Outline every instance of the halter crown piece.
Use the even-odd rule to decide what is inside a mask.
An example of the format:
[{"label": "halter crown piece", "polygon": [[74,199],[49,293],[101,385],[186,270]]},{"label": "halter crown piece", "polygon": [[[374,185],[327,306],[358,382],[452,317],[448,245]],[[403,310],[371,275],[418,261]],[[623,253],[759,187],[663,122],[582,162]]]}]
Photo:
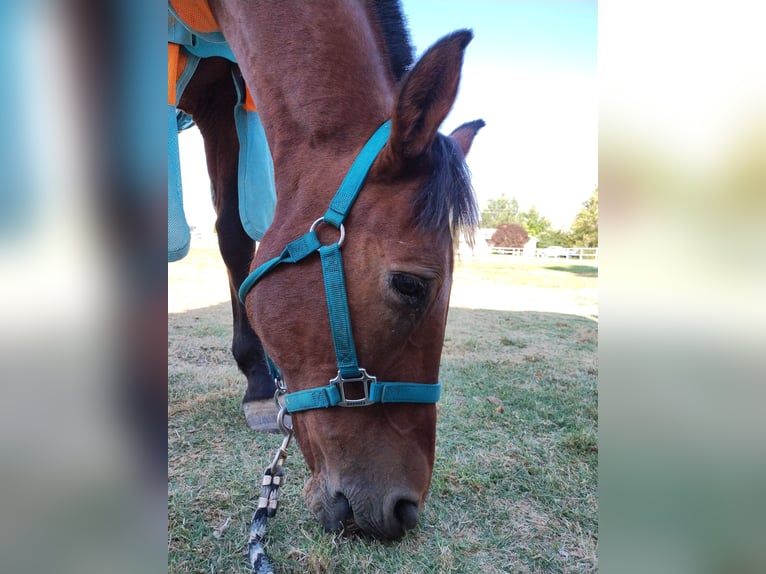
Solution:
[{"label": "halter crown piece", "polygon": [[[351,327],[340,249],[345,239],[345,230],[343,223],[361,189],[370,168],[388,139],[392,122],[388,120],[380,126],[370,138],[355,159],[324,215],[314,222],[307,233],[288,244],[280,255],[264,263],[250,273],[239,288],[239,298],[243,303],[251,288],[268,272],[283,263],[296,263],[317,251],[321,259],[326,297],[338,369],[338,373],[327,386],[285,394],[286,411],[290,413],[318,408],[366,406],[377,403],[435,403],[440,399],[441,383],[429,384],[402,382],[380,382],[358,365]],[[341,232],[337,242],[326,245],[321,244],[314,229],[321,223],[332,225]],[[345,383],[362,383],[365,397],[353,399],[346,398]]]}]

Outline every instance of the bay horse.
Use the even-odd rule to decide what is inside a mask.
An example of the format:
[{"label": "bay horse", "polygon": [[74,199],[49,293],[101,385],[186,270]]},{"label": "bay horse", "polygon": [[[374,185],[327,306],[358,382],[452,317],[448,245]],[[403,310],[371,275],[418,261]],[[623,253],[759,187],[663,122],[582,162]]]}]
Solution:
[{"label": "bay horse", "polygon": [[[337,531],[351,523],[376,538],[397,539],[416,526],[429,486],[434,462],[439,365],[447,318],[455,246],[460,232],[476,227],[478,212],[464,158],[484,121],[469,122],[445,137],[437,132],[457,96],[464,51],[473,36],[469,30],[456,31],[434,44],[413,67],[412,51],[398,2],[345,0],[314,2],[243,2],[236,0],[210,0],[210,6],[258,109],[273,158],[277,199],[274,220],[256,250],[236,219],[236,136],[230,110],[235,96],[229,80],[232,64],[217,57],[202,62],[178,106],[192,115],[202,134],[214,193],[220,249],[229,271],[235,327],[233,352],[248,379],[248,399],[261,399],[275,392],[260,345],[279,368],[294,406],[290,410],[297,441],[312,474],[304,488],[305,501],[327,531]],[[336,222],[327,207],[339,201],[336,191],[361,157],[366,165],[352,197]],[[273,264],[308,241],[321,257],[309,256],[309,250],[293,265]],[[340,283],[345,297],[333,302],[334,290],[321,285]],[[349,377],[343,340],[351,347],[353,377]],[[242,305],[235,295],[245,282]],[[338,320],[333,306],[346,308]]]}]

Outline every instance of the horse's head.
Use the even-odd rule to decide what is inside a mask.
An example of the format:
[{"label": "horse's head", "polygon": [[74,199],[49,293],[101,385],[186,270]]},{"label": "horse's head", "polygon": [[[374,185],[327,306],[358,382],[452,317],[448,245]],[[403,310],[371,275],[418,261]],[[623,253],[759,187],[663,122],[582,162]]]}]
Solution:
[{"label": "horse's head", "polygon": [[[341,249],[350,321],[359,365],[380,381],[410,382],[425,386],[437,384],[450,295],[454,248],[460,228],[476,225],[477,211],[464,160],[476,132],[483,124],[482,120],[466,124],[448,136],[439,135],[437,129],[451,108],[457,93],[464,49],[473,35],[463,30],[441,40],[424,55],[402,82],[391,111],[391,135],[378,155],[344,224],[346,236]],[[292,420],[300,447],[313,475],[304,489],[308,504],[328,530],[338,530],[350,518],[364,531],[383,538],[397,538],[416,525],[430,482],[434,462],[436,405],[395,402],[355,408],[318,408],[295,413]],[[338,371],[319,256],[311,256],[294,265],[280,265],[259,281],[247,299],[248,315],[270,356],[281,368],[289,393],[326,386]],[[323,196],[318,212],[278,205],[275,219],[256,256],[255,266],[280,252],[284,245],[304,233],[311,222],[324,213],[330,198]],[[317,190],[335,189],[351,161],[341,154],[322,165],[314,165],[302,182],[313,180]],[[338,229],[319,223],[316,231],[323,245],[338,242]],[[361,397],[360,383],[347,383],[344,390],[353,398]]]}]

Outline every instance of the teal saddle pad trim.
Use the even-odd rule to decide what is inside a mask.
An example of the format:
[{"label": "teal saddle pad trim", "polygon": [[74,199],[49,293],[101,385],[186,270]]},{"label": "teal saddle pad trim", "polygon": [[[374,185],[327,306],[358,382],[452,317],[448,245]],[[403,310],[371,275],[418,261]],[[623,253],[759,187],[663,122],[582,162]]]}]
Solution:
[{"label": "teal saddle pad trim", "polygon": [[[232,111],[239,143],[238,172],[238,203],[241,224],[246,233],[255,241],[260,241],[273,220],[276,202],[273,162],[263,127],[258,113],[244,108],[245,94],[244,82],[239,74],[231,74],[238,93],[238,102]],[[177,109],[169,105],[168,114],[168,262],[176,261],[188,255],[191,237],[183,206],[183,193],[177,132],[190,126],[189,117],[185,114],[176,116]],[[168,41],[180,44],[187,54],[187,65],[177,84],[177,104],[202,58],[221,57],[236,62],[230,48],[219,33],[201,35],[190,29],[169,9],[168,16]]]},{"label": "teal saddle pad trim", "polygon": [[180,159],[178,144],[178,133],[179,129],[177,111],[174,106],[168,104],[167,109],[168,165],[168,196],[167,200],[168,216],[168,262],[180,260],[188,254],[191,239],[189,227],[183,210],[181,180]]},{"label": "teal saddle pad trim", "polygon": [[[168,41],[180,44],[190,44],[194,41],[202,40],[210,44],[222,44],[229,48],[221,31],[203,33],[188,26],[178,15],[168,1]],[[197,40],[191,39],[192,34]],[[230,60],[235,61],[232,56]]]},{"label": "teal saddle pad trim", "polygon": [[239,141],[238,182],[238,198],[240,218],[243,228],[252,239],[260,241],[273,220],[276,204],[276,194],[273,163],[265,132],[258,113],[244,108],[246,93],[244,83],[240,75],[235,75],[233,80],[237,88],[238,101],[234,109],[235,123]]}]

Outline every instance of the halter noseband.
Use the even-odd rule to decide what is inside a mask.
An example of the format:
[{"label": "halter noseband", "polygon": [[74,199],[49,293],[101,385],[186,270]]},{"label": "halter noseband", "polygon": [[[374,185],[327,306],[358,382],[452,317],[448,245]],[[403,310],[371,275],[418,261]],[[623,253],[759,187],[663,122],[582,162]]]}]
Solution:
[{"label": "halter noseband", "polygon": [[[285,394],[286,411],[290,413],[318,408],[366,406],[377,403],[436,403],[440,398],[441,383],[431,384],[400,382],[380,382],[358,365],[351,327],[340,248],[346,238],[343,223],[359,192],[370,168],[390,136],[391,123],[389,119],[380,126],[367,142],[354,161],[331,202],[327,212],[313,223],[306,234],[289,243],[280,255],[264,263],[250,273],[239,288],[239,298],[243,303],[251,288],[268,272],[281,263],[296,263],[315,252],[319,252],[322,264],[325,290],[338,369],[338,373],[327,386]],[[315,231],[320,222],[331,225],[340,230],[340,236],[337,242],[326,245],[321,244]],[[356,399],[346,398],[345,383],[362,383],[365,397]]]}]

